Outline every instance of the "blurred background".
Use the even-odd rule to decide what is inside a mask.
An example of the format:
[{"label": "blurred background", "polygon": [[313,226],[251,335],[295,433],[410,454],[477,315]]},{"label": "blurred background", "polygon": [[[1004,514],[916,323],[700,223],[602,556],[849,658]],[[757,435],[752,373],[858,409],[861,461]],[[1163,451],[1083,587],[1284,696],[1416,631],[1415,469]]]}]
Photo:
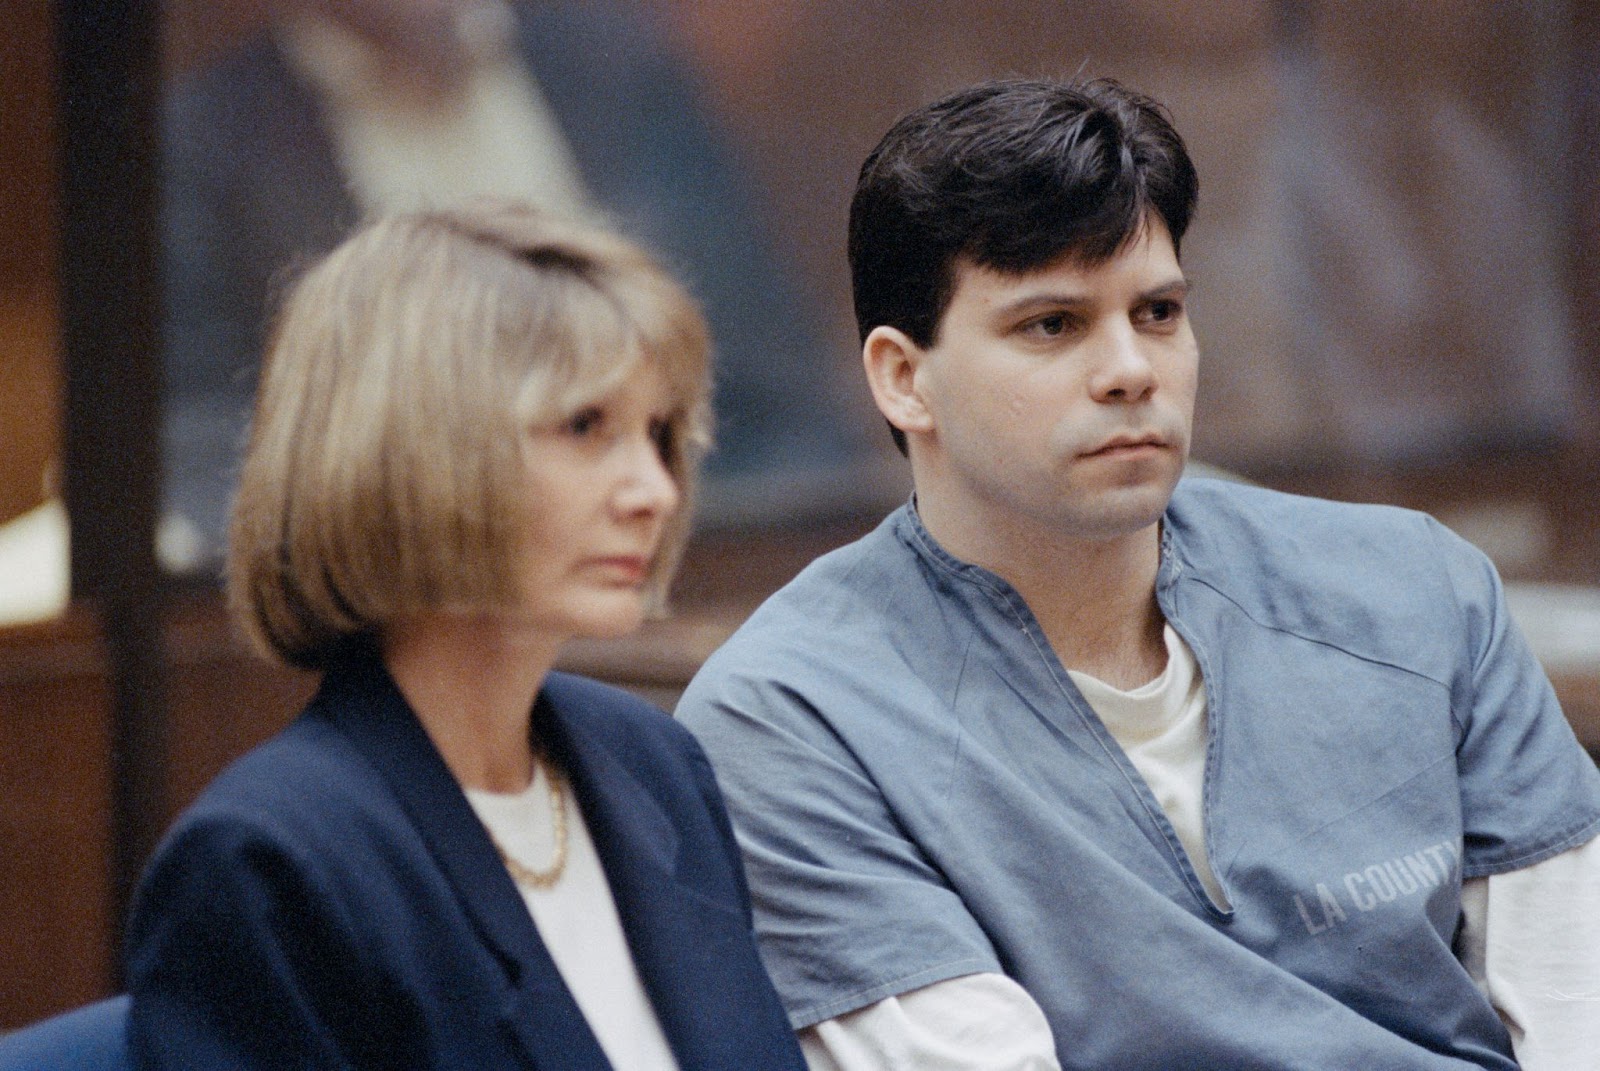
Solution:
[{"label": "blurred background", "polygon": [[1019,0],[1007,3],[864,0],[168,0],[14,0],[0,35],[0,437],[0,1030],[113,990],[119,921],[142,861],[168,821],[223,764],[288,720],[315,682],[253,660],[228,628],[216,584],[221,529],[268,309],[283,280],[368,211],[496,192],[613,223],[658,251],[706,301],[717,338],[719,442],[673,618],[624,643],[576,647],[567,661],[668,704],[696,665],[758,601],[817,553],[855,537],[905,497],[909,482],[860,381],[844,254],[844,220],[857,166],[896,116],[950,89],[991,76],[1113,76],[1166,102],[1200,169],[1201,210],[1183,250],[1203,359],[1195,451],[1201,461],[1285,490],[1426,508],[1484,548],[1503,570],[1521,619],[1586,744],[1600,748],[1600,326],[1591,306],[1600,262],[1600,12],[1579,0]]}]

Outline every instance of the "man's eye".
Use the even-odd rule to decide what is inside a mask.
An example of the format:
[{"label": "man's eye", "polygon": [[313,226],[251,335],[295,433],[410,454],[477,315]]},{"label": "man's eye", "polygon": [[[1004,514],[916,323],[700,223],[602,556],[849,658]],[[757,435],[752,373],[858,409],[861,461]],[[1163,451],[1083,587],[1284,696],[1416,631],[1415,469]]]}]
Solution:
[{"label": "man's eye", "polygon": [[1064,334],[1068,327],[1067,317],[1062,314],[1053,314],[1034,321],[1030,326],[1030,330],[1034,333],[1052,337]]},{"label": "man's eye", "polygon": [[1182,315],[1183,309],[1182,303],[1175,300],[1161,300],[1150,303],[1147,315],[1149,320],[1153,322],[1162,323],[1177,319]]}]

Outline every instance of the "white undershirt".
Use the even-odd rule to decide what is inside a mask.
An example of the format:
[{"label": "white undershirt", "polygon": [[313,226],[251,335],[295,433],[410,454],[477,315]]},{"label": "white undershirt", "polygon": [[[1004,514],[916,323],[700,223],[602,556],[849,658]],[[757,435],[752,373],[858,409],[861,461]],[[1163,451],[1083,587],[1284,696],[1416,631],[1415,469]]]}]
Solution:
[{"label": "white undershirt", "polygon": [[1165,669],[1157,678],[1131,691],[1119,690],[1085,673],[1069,670],[1069,676],[1126,754],[1164,810],[1197,875],[1215,904],[1226,907],[1228,901],[1212,870],[1204,840],[1203,791],[1206,756],[1206,698],[1197,663],[1175,631],[1168,626],[1163,629],[1167,656]]},{"label": "white undershirt", "polygon": [[878,1002],[798,1032],[802,1051],[812,1071],[1059,1071],[1050,1027],[1041,1009],[1016,982],[1002,974],[973,974],[920,988]]},{"label": "white undershirt", "polygon": [[[568,859],[560,880],[546,890],[517,885],[558,970],[613,1067],[620,1071],[669,1071],[678,1067],[633,962],[603,869],[570,786],[563,785],[568,841]],[[468,801],[500,847],[529,869],[543,870],[552,858],[554,846],[553,815],[545,772],[540,766],[527,790],[510,795],[467,789]]]},{"label": "white undershirt", "polygon": [[[1596,1066],[1600,1037],[1600,837],[1531,867],[1463,882],[1460,960],[1507,1024],[1523,1071],[1565,1071]],[[1054,1041],[1041,1009],[1020,985],[999,974],[974,974],[941,982],[892,997],[800,1031],[801,1046],[811,1071],[1058,1071]],[[1072,678],[1150,787],[1209,893],[1219,903],[1225,902],[1204,849],[1203,779],[1206,750],[1205,696],[1194,655],[1169,626],[1164,632],[1169,664],[1157,679],[1128,693],[1073,671]]]}]

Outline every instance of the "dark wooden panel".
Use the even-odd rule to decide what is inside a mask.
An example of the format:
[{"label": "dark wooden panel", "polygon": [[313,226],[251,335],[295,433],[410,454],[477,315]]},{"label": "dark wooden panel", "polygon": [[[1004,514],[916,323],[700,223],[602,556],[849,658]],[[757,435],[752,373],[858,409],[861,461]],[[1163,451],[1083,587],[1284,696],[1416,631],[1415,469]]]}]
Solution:
[{"label": "dark wooden panel", "polygon": [[314,692],[317,676],[269,663],[254,654],[231,627],[219,593],[204,593],[183,600],[169,610],[165,648],[168,670],[168,717],[169,727],[166,786],[170,809],[169,822],[229,763],[288,724]]},{"label": "dark wooden panel", "polygon": [[53,32],[51,5],[35,2],[5,5],[5,32],[0,34],[0,127],[0,172],[7,180],[0,184],[0,286],[32,293],[53,284],[56,260],[54,227],[57,202],[55,179],[54,97],[52,92]]},{"label": "dark wooden panel", "polygon": [[115,921],[120,921],[145,858],[158,837],[163,806],[164,690],[159,648],[161,599],[154,544],[159,500],[160,418],[158,203],[158,4],[145,0],[59,0],[51,6],[55,17],[59,160],[60,319],[66,372],[65,497],[70,518],[71,594],[97,608],[111,667],[114,785]]},{"label": "dark wooden panel", "polygon": [[106,659],[93,618],[80,612],[49,624],[0,629],[0,874],[0,1029],[15,1027],[108,993],[112,986],[110,687]]},{"label": "dark wooden panel", "polygon": [[0,173],[6,179],[0,183],[0,441],[5,447],[0,462],[0,524],[36,506],[43,500],[46,472],[60,457],[61,374],[57,359],[56,274],[53,97],[51,90],[52,36],[48,4],[28,3],[8,7],[6,32],[0,35]]}]

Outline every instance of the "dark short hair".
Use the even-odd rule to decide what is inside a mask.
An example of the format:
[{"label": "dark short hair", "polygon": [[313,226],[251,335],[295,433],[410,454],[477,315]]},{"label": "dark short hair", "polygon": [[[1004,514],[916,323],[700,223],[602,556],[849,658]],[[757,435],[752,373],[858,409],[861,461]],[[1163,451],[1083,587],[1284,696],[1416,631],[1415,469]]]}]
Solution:
[{"label": "dark short hair", "polygon": [[1107,79],[1078,83],[1011,79],[986,82],[954,93],[906,115],[893,126],[863,163],[850,211],[848,247],[856,315],[862,340],[878,325],[895,326],[921,347],[932,346],[953,293],[958,258],[1005,273],[1025,274],[1070,254],[1090,266],[1108,261],[1136,235],[1150,212],[1160,217],[1178,248],[1197,203],[1198,179],[1185,146],[1162,105]]}]

